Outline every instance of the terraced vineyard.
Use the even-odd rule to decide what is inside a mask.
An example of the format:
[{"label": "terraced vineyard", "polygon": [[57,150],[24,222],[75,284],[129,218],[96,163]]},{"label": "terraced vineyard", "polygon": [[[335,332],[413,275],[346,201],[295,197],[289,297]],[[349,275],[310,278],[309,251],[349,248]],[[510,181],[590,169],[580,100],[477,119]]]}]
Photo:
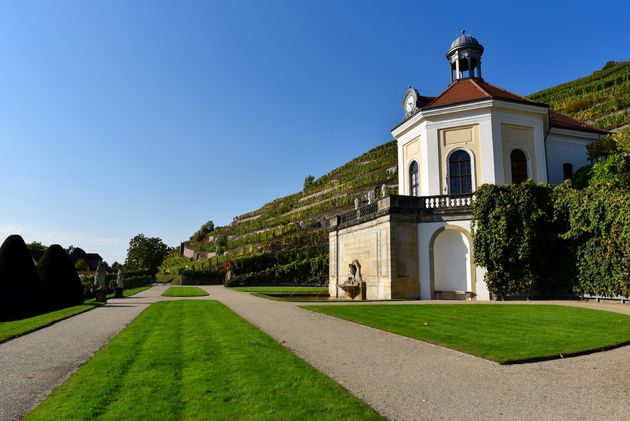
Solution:
[{"label": "terraced vineyard", "polygon": [[[373,190],[379,198],[381,185],[386,184],[389,192],[397,192],[397,151],[395,142],[391,141],[373,149],[310,183],[303,191],[273,200],[259,209],[237,216],[229,226],[219,227],[210,233],[198,232],[186,243],[189,253],[193,250],[194,260],[176,255],[169,256],[162,269],[171,276],[187,273],[194,278],[195,272],[222,271],[230,268],[238,277],[260,283],[266,283],[283,279],[316,283],[327,283],[327,241],[326,224],[329,217],[352,209],[355,198],[366,204],[368,192]],[[549,104],[551,109],[608,130],[630,130],[630,62],[608,62],[602,69],[588,76],[532,94],[529,98],[538,102]],[[278,255],[273,258],[259,258],[261,253]],[[214,254],[220,249],[226,252],[220,256]]]},{"label": "terraced vineyard", "polygon": [[[236,217],[229,226],[219,227],[206,235],[194,234],[185,246],[198,252],[205,252],[200,255],[201,259],[193,262],[187,258],[170,255],[163,267],[163,271],[173,275],[192,271],[206,271],[211,268],[221,267],[226,261],[241,259],[261,253],[282,251],[296,253],[313,264],[321,269],[323,256],[327,256],[327,238],[326,227],[328,218],[351,209],[356,198],[361,203],[367,203],[368,192],[373,191],[378,199],[381,194],[381,186],[385,184],[389,193],[397,192],[397,150],[395,141],[391,141],[373,149],[310,183],[303,191],[274,200],[256,210]],[[225,253],[221,257],[215,254],[221,245],[220,237],[226,238]],[[316,279],[310,274],[305,274],[305,278],[318,282],[327,281],[323,275]]]},{"label": "terraced vineyard", "polygon": [[591,124],[599,128],[609,130],[627,130],[630,123],[630,61],[622,62],[609,62],[601,69],[588,76],[569,82],[532,94],[529,98],[535,101],[551,105],[552,110],[566,114],[574,118]]}]

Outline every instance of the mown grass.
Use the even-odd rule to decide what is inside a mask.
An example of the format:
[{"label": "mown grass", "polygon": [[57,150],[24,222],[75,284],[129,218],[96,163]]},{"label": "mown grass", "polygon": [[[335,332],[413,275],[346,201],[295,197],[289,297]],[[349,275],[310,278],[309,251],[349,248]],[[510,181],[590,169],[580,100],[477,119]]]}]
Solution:
[{"label": "mown grass", "polygon": [[[88,299],[84,304],[66,308],[20,320],[4,322],[0,322],[0,343],[5,342],[9,340],[48,326],[65,319],[92,309],[102,304],[97,302],[93,299]],[[149,288],[147,287],[141,287],[124,290],[124,296],[128,296],[136,294]],[[107,298],[112,298],[115,294],[110,294]]]},{"label": "mown grass", "polygon": [[271,300],[279,301],[298,302],[308,302],[329,301],[330,298],[328,293],[298,293],[294,294],[284,293],[264,293],[256,292],[251,295]]},{"label": "mown grass", "polygon": [[208,296],[208,293],[202,289],[197,287],[187,286],[182,287],[171,287],[162,293],[162,296],[173,297],[189,297]]},{"label": "mown grass", "polygon": [[487,305],[481,304],[465,305],[428,304],[424,305],[361,305],[305,306],[304,308],[398,334],[447,347],[504,364],[559,358],[611,348],[630,343],[630,317],[610,312],[555,305]]},{"label": "mown grass", "polygon": [[328,294],[328,287],[311,287],[289,286],[257,286],[255,287],[231,287],[231,289],[242,292],[260,292],[265,293],[265,292],[288,293],[323,293]]},{"label": "mown grass", "polygon": [[70,378],[28,416],[27,420],[86,420],[98,418],[105,420],[215,420],[252,420],[301,419],[359,420],[382,419],[378,414],[330,379],[317,371],[219,302],[184,300],[161,302],[152,305]]}]

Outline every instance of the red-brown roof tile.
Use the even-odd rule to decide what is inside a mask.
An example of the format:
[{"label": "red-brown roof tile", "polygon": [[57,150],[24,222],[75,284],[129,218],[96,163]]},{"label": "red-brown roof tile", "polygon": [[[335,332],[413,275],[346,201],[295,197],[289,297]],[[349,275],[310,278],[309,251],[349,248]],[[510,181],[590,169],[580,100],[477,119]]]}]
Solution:
[{"label": "red-brown roof tile", "polygon": [[[547,105],[538,103],[503,89],[479,79],[471,79],[467,78],[457,80],[453,83],[444,91],[427,104],[423,109],[430,109],[483,100],[492,99],[496,99],[538,106],[547,107]],[[594,127],[586,123],[581,122],[565,115],[555,112],[550,112],[549,116],[550,126],[560,128],[602,134],[606,134],[609,132]]]},{"label": "red-brown roof tile", "polygon": [[427,109],[440,107],[489,99],[498,99],[534,105],[543,106],[543,105],[480,80],[470,79],[466,78],[457,80],[452,84],[425,107]]},{"label": "red-brown roof tile", "polygon": [[572,118],[563,114],[556,112],[551,111],[549,115],[550,123],[551,127],[573,130],[583,131],[600,134],[608,134],[609,132],[592,126],[588,124]]}]

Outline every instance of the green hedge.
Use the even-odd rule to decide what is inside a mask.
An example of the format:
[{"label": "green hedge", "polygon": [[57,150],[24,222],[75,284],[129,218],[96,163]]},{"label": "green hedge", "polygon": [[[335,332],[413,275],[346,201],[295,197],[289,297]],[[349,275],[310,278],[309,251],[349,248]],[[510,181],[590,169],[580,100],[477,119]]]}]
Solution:
[{"label": "green hedge", "polygon": [[180,272],[181,280],[180,279],[181,285],[219,285],[224,283],[225,277],[225,272],[218,270],[213,271],[205,270],[185,270]]},{"label": "green hedge", "polygon": [[[140,271],[132,271],[124,273],[124,288],[127,289],[141,287],[150,285],[154,280],[154,276],[152,272],[147,270],[142,270]],[[94,285],[94,274],[84,275],[81,278],[84,291],[86,297],[92,296],[92,289]],[[117,277],[117,273],[109,273],[105,276],[107,284],[112,290],[115,286]]]},{"label": "green hedge", "polygon": [[261,285],[273,283],[278,284],[282,283],[301,284],[323,285],[328,283],[328,256],[324,255],[297,261],[286,264],[276,264],[260,271],[236,275],[232,275],[230,279],[225,281],[225,286],[240,286]]}]

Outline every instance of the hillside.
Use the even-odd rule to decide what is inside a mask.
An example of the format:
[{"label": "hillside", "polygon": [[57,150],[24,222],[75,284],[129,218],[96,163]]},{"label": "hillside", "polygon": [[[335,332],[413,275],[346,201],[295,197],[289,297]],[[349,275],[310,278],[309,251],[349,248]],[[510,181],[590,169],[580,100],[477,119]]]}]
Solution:
[{"label": "hillside", "polygon": [[[303,191],[271,201],[258,209],[235,217],[229,226],[218,227],[205,235],[201,230],[192,235],[190,240],[184,243],[180,249],[190,258],[170,256],[162,268],[174,275],[191,269],[204,271],[210,268],[216,268],[229,260],[236,260],[262,253],[276,252],[281,251],[285,253],[300,249],[309,248],[308,254],[311,258],[327,256],[327,220],[336,214],[342,213],[352,208],[356,198],[361,203],[367,203],[368,192],[373,190],[377,198],[381,195],[381,186],[385,184],[389,193],[397,192],[397,149],[395,141],[390,141],[371,150],[309,183]],[[225,248],[224,255],[216,255],[221,248]]]},{"label": "hillside", "polygon": [[[262,278],[271,280],[275,277],[306,279],[316,282],[327,282],[327,239],[326,226],[328,218],[351,209],[356,198],[366,204],[368,192],[372,189],[379,198],[381,185],[386,184],[389,192],[397,192],[397,147],[393,140],[371,150],[308,184],[303,191],[274,200],[255,210],[236,217],[229,226],[219,227],[208,233],[201,230],[194,234],[180,249],[189,257],[170,256],[163,268],[171,274],[182,273],[187,270],[193,276],[195,271],[226,270],[233,262],[244,261],[234,267],[238,275],[250,275],[257,271]],[[529,98],[538,102],[549,104],[552,109],[607,130],[627,130],[630,125],[630,62],[609,62],[601,69],[588,76],[532,94]],[[278,255],[274,258],[260,258],[261,255]],[[298,269],[293,261],[297,259],[300,263]]]},{"label": "hillside", "polygon": [[630,124],[630,61],[622,62],[609,62],[600,70],[594,72],[588,76],[550,88],[540,91],[529,96],[532,100],[550,105],[551,109],[568,115],[578,120],[589,123],[599,128],[614,131],[627,129]]}]

